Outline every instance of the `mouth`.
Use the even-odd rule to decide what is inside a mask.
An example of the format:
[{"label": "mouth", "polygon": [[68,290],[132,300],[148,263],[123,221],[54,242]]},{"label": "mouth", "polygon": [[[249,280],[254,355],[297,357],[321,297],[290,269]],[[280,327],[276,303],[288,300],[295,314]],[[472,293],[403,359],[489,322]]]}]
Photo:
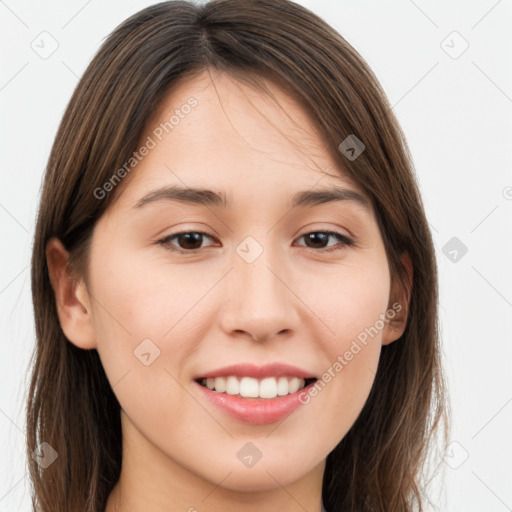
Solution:
[{"label": "mouth", "polygon": [[303,378],[292,375],[284,375],[272,377],[267,377],[260,379],[247,376],[227,375],[229,376],[207,377],[200,377],[195,380],[199,385],[219,394],[228,395],[239,398],[244,398],[268,400],[293,394],[316,382],[318,378]]},{"label": "mouth", "polygon": [[302,368],[284,363],[276,362],[262,366],[257,366],[253,364],[237,364],[220,368],[196,375],[193,380],[201,397],[211,403],[225,414],[238,421],[255,425],[271,424],[282,420],[305,404],[300,395],[309,392],[318,379],[315,375]]}]

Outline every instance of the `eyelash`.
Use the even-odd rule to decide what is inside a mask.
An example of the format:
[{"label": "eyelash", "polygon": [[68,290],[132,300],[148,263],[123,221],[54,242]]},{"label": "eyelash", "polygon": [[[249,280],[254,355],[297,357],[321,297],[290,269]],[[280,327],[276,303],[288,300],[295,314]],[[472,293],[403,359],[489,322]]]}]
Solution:
[{"label": "eyelash", "polygon": [[[356,245],[355,241],[343,234],[335,231],[326,231],[318,230],[305,233],[298,237],[298,239],[302,238],[307,235],[315,233],[321,233],[330,236],[334,236],[338,238],[342,244],[341,246],[335,246],[328,248],[315,249],[310,247],[302,246],[314,252],[328,253],[345,249],[347,247],[355,247]],[[209,238],[214,239],[216,238],[204,232],[191,230],[174,233],[156,242],[162,245],[168,250],[182,254],[194,254],[202,250],[201,248],[197,249],[184,250],[170,245],[169,241],[181,235],[193,233],[198,234],[205,235]]]}]

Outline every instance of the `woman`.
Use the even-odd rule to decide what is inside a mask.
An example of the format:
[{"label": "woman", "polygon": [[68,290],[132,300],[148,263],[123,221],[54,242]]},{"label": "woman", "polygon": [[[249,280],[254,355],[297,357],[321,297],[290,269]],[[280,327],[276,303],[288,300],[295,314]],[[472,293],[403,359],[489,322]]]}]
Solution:
[{"label": "woman", "polygon": [[58,131],[46,171],[37,222],[32,261],[32,287],[38,340],[27,409],[27,440],[35,511],[299,511],[420,511],[425,497],[422,471],[431,441],[447,415],[438,334],[436,265],[432,241],[404,137],[375,76],[354,49],[318,16],[287,0],[219,0],[198,6],[176,0],[147,7],[124,22],[107,38],[77,86]]}]

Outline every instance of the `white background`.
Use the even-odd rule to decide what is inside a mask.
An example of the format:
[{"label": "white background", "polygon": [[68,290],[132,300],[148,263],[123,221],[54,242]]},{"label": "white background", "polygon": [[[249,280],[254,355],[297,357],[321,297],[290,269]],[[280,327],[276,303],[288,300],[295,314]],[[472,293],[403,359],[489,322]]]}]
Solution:
[{"label": "white background", "polygon": [[[365,58],[381,82],[408,139],[436,247],[440,276],[443,349],[453,409],[453,444],[446,459],[440,498],[435,498],[431,510],[493,512],[512,510],[512,379],[511,375],[512,339],[512,0],[434,1],[419,0],[367,1],[304,0],[300,1],[336,28]],[[96,0],[54,0],[50,1],[0,0],[0,38],[2,61],[0,68],[0,232],[1,236],[0,307],[1,358],[0,363],[0,512],[30,511],[30,496],[24,456],[24,403],[28,359],[35,342],[30,290],[30,253],[42,174],[64,109],[80,76],[105,37],[128,16],[155,2],[137,0],[100,2]],[[46,30],[58,43],[58,49],[45,60],[31,48]],[[456,263],[443,253],[443,246],[455,236],[469,249]],[[465,39],[470,46],[459,56]]]}]

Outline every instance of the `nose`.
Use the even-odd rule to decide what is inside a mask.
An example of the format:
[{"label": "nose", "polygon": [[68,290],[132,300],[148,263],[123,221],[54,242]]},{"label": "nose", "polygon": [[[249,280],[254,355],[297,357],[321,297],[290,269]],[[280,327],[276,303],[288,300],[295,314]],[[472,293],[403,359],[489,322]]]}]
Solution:
[{"label": "nose", "polygon": [[236,255],[234,261],[234,267],[227,277],[225,305],[221,308],[220,319],[222,330],[230,336],[246,337],[261,342],[271,339],[278,335],[289,336],[296,331],[299,320],[299,314],[297,308],[299,300],[293,292],[294,287],[289,273],[283,264],[277,265],[278,254],[272,257],[269,251],[264,251],[253,263],[248,263]]}]

